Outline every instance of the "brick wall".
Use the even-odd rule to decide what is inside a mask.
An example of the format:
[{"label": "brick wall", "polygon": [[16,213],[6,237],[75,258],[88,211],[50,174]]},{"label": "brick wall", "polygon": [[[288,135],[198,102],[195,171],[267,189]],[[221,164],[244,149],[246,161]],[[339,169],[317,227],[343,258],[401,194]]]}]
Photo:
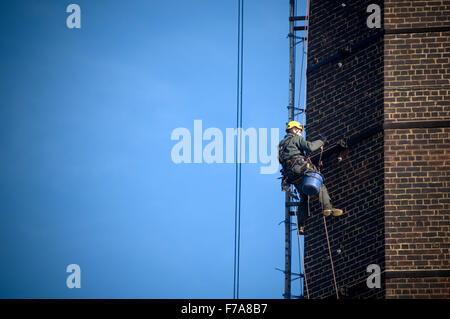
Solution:
[{"label": "brick wall", "polygon": [[[450,1],[415,1],[397,0],[344,2],[311,0],[308,61],[307,138],[314,141],[321,133],[330,140],[330,151],[325,158],[322,171],[334,205],[345,210],[344,217],[326,217],[338,287],[343,298],[450,298],[449,208],[450,200],[450,104],[450,31]],[[305,224],[305,266],[311,298],[331,298],[335,295],[322,214],[317,199],[312,199],[311,214]],[[385,35],[377,37],[379,30],[366,28],[366,7],[372,3],[378,3],[383,9]],[[370,264],[378,264],[383,272],[381,288],[368,289],[366,267]],[[365,45],[349,50],[365,39],[370,39]]]},{"label": "brick wall", "polygon": [[[384,59],[385,81],[385,124],[395,123],[385,130],[385,207],[386,277],[386,298],[450,298],[450,281],[446,270],[450,269],[449,239],[450,233],[449,195],[450,191],[450,130],[445,124],[419,128],[423,122],[450,119],[450,31],[430,32],[423,30],[407,30],[413,28],[433,28],[450,25],[450,1],[401,1],[385,0],[385,28],[402,33],[385,34],[385,55]],[[404,129],[394,128],[396,124],[403,124]]]},{"label": "brick wall", "polygon": [[[346,7],[341,6],[342,2],[330,1],[311,1],[308,60],[307,133],[307,139],[314,140],[321,134],[327,137],[332,145],[345,138],[349,138],[364,131],[368,128],[381,126],[383,121],[383,37],[376,37],[365,46],[353,52],[343,54],[339,59],[314,67],[318,63],[377,34],[381,30],[369,29],[366,25],[366,6],[377,1],[346,1]],[[383,159],[383,132],[379,131],[374,134],[361,139],[343,151],[334,153],[324,159],[324,167],[322,171],[334,205],[345,210],[345,214],[337,218],[331,216],[326,218],[337,282],[342,297],[353,298],[384,298],[384,289],[367,289],[366,281],[368,274],[365,269],[371,264],[377,264],[384,268],[384,218],[383,211],[384,203],[383,176],[384,172]],[[311,198],[311,217],[307,219],[305,227],[305,267],[311,298],[333,298],[335,294],[323,219],[317,198]]]},{"label": "brick wall", "polygon": [[413,297],[420,299],[427,299],[431,298],[436,299],[448,299],[449,297],[450,277],[426,277],[418,278],[408,278],[390,279],[387,285],[386,294],[388,298],[396,298],[409,299]]}]

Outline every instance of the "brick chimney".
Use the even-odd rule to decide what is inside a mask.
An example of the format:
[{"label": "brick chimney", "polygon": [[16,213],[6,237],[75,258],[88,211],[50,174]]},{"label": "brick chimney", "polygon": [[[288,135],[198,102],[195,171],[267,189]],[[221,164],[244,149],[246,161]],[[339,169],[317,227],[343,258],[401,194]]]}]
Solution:
[{"label": "brick chimney", "polygon": [[[339,298],[450,298],[450,208],[450,1],[357,0],[353,1],[311,0],[309,27],[307,86],[307,140],[315,140],[322,134],[331,141],[324,154],[322,172],[334,205],[346,211],[342,217],[326,217]],[[322,214],[317,199],[311,198],[310,215],[305,224],[305,268],[311,298],[336,298]],[[381,288],[369,288],[367,267],[373,264],[381,268]],[[377,4],[381,10],[382,28],[368,28],[367,19],[373,12],[367,9],[372,4]]]}]

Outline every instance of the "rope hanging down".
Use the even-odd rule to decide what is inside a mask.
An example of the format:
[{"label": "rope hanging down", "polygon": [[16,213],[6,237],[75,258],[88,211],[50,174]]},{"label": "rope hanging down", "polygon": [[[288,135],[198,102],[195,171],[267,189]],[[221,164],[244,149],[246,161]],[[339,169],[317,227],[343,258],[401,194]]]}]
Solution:
[{"label": "rope hanging down", "polygon": [[239,290],[240,246],[240,227],[241,193],[241,174],[242,138],[242,109],[243,75],[243,10],[244,0],[238,0],[238,52],[237,75],[237,113],[236,122],[237,132],[236,159],[235,199],[235,231],[234,254],[234,284],[233,299],[239,299]]},{"label": "rope hanging down", "polygon": [[[328,248],[331,267],[333,278],[334,286],[336,294],[336,298],[339,299],[339,296],[337,284],[334,267],[334,263],[333,262],[331,249],[328,232],[327,229],[326,219],[325,215],[323,215],[323,219],[326,237]],[[323,146],[322,145],[321,149],[318,166],[319,166],[319,170],[322,165]],[[320,201],[322,210],[323,212],[323,200],[321,199]],[[323,197],[322,192],[322,188],[320,188],[320,191],[319,196]]]},{"label": "rope hanging down", "polygon": [[[306,44],[306,59],[305,72],[304,91],[304,102],[303,104],[306,111],[306,79],[308,60],[307,61],[308,51],[309,31],[309,14],[310,4],[310,0],[307,0],[306,11],[306,23],[307,27],[306,34]],[[302,123],[304,128],[305,120],[305,112],[303,112],[303,118]]]},{"label": "rope hanging down", "polygon": [[[297,121],[299,121],[301,107],[301,103],[302,91],[303,93],[303,106],[304,112],[303,110],[302,126],[305,127],[306,93],[306,86],[307,60],[308,44],[309,36],[308,38],[309,28],[309,18],[310,0],[307,0],[305,10],[305,17],[306,33],[303,41],[302,42],[302,58],[300,76],[299,95],[298,102],[298,106]],[[306,66],[304,60],[306,55]],[[306,51],[305,48],[305,41],[306,43]],[[305,73],[303,71],[305,66]],[[304,76],[304,81],[302,80]]]},{"label": "rope hanging down", "polygon": [[[302,44],[302,59],[300,76],[299,97],[298,102],[298,106],[297,121],[299,121],[300,112],[301,108],[301,94],[303,89],[303,106],[304,110],[303,113],[302,126],[305,127],[306,94],[306,84],[307,62],[308,42],[309,38],[308,34],[309,30],[309,18],[310,0],[307,0],[306,9],[305,19],[307,28],[306,29],[306,36]],[[329,254],[334,285],[335,290],[337,299],[339,299],[339,296],[332,255],[325,215],[324,214],[323,219],[324,225]],[[302,269],[304,277],[306,290],[308,299],[310,298],[306,274],[302,256],[299,227],[298,222],[298,218],[296,212],[294,212],[296,220],[297,226],[297,230],[298,242],[300,250],[300,266]],[[320,168],[322,164],[323,147],[322,146],[318,165]],[[319,196],[322,196],[322,189],[320,189]],[[305,64],[305,74],[303,74],[303,68]],[[308,198],[308,214],[309,212],[309,196]],[[306,66],[304,60],[306,54]],[[305,41],[306,43],[306,52],[305,49]],[[304,75],[304,81],[302,80]],[[322,199],[320,202],[322,203]]]},{"label": "rope hanging down", "polygon": [[[305,39],[302,43],[302,58],[300,76],[299,94],[298,105],[297,121],[299,121],[300,112],[301,106],[300,101],[301,103],[301,94],[303,88],[303,97],[304,95],[303,107],[306,111],[306,69],[303,75],[304,61],[305,55],[307,55],[308,40],[309,20],[309,10],[310,2],[311,1],[307,0],[306,7],[305,19],[307,28],[306,29],[306,35]],[[301,245],[299,228],[298,219],[296,212],[294,211],[297,227],[297,233],[299,249],[299,263],[301,268],[301,272],[303,272],[304,279],[307,296],[308,300],[310,298],[306,272],[305,268],[304,263],[303,253]],[[305,127],[305,111],[303,111],[303,115],[302,126]],[[309,196],[308,198],[308,215],[309,213]],[[303,81],[303,77],[305,77],[304,86],[302,85]],[[306,52],[305,49],[305,41],[306,43]],[[295,12],[297,12],[297,8],[295,8]]]},{"label": "rope hanging down", "polygon": [[331,250],[328,233],[327,229],[326,218],[324,214],[323,216],[324,226],[325,228],[326,236],[328,247],[330,260],[332,271],[333,278],[335,291],[336,293],[336,298],[339,299],[339,297],[337,283],[334,268],[334,264],[333,262]]}]

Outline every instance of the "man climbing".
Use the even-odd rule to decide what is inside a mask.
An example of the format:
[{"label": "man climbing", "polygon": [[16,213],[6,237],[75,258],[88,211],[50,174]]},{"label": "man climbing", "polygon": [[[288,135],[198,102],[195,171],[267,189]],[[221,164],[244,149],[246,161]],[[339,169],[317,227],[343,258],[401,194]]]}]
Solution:
[{"label": "man climbing", "polygon": [[[287,183],[294,184],[300,196],[300,203],[299,207],[301,224],[306,217],[307,209],[307,203],[308,197],[302,190],[302,185],[303,175],[307,169],[318,172],[317,168],[310,162],[306,159],[305,155],[313,152],[323,147],[325,143],[325,138],[311,142],[306,141],[301,135],[303,128],[299,122],[295,121],[292,121],[287,124],[286,131],[287,134],[279,145],[279,160],[283,167],[282,171]],[[333,208],[331,202],[326,186],[322,184],[319,194],[319,200],[323,208],[323,214],[328,217],[331,213],[334,216],[339,216],[343,214],[342,209]]]}]

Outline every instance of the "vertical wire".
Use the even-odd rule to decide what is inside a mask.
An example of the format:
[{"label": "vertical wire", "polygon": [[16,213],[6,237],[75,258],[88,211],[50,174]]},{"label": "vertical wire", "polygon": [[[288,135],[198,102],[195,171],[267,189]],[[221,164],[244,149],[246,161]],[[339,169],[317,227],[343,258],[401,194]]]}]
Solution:
[{"label": "vertical wire", "polygon": [[[238,168],[238,164],[239,138],[237,141],[236,152],[235,159],[236,157],[235,172],[235,228],[234,252],[234,271],[233,294],[233,298],[236,299],[237,275],[237,248],[238,240],[237,242],[238,219],[238,172],[239,172]],[[239,97],[240,75],[239,77],[240,69],[240,9],[240,0],[238,2],[238,50],[237,73],[237,102],[236,125],[239,135]]]},{"label": "vertical wire", "polygon": [[[307,78],[308,54],[309,30],[310,31],[309,19],[310,9],[310,0],[307,0],[306,7],[306,24],[307,28],[306,33],[306,59],[305,72],[304,91],[304,101],[303,105],[306,111],[306,98],[307,82]],[[306,113],[305,111],[303,114],[303,124],[302,122],[303,126],[305,122]]]},{"label": "vertical wire", "polygon": [[[302,257],[302,250],[300,238],[298,219],[296,212],[294,211],[297,226],[298,246],[299,262],[299,266],[300,270],[299,273],[302,273],[302,269],[303,269],[304,269]],[[301,90],[302,85],[303,69],[304,46],[304,41],[302,44],[302,59],[300,75],[299,95],[298,102],[297,117],[297,121],[299,121],[300,112]],[[303,287],[306,277],[303,270],[304,277],[305,278],[299,280],[300,286],[300,293],[303,294]],[[295,1],[294,6],[295,17],[296,16],[298,16],[297,11],[298,6],[297,5],[297,1]],[[295,39],[294,42],[294,51],[295,59],[297,58],[296,54],[296,48]],[[309,299],[309,295],[308,293],[308,297]]]},{"label": "vertical wire", "polygon": [[[303,38],[302,44],[301,55],[302,55],[300,75],[299,92],[298,104],[297,115],[297,121],[299,121],[300,115],[302,95],[303,83],[303,76],[305,76],[305,82],[306,80],[306,75],[307,74],[303,75],[304,65],[304,59],[306,54],[305,49],[305,43],[307,39],[306,35],[304,40]],[[300,234],[298,233],[299,256],[300,268],[301,273],[303,269],[304,281],[306,287],[307,297],[309,300],[309,293],[306,275],[304,266],[302,249],[300,239]],[[303,118],[302,125],[304,128],[305,122],[305,111],[303,111]],[[305,17],[309,16],[308,15],[308,3],[306,3],[306,10]],[[295,2],[295,14],[297,17],[297,2]],[[306,84],[303,93],[306,97]],[[301,286],[301,290],[303,290],[303,284],[300,280]],[[309,29],[308,22],[308,18],[306,21],[306,25]],[[302,109],[306,110],[306,105],[304,104]],[[297,229],[299,226],[297,220]],[[308,199],[309,202],[309,196]]]},{"label": "vertical wire", "polygon": [[237,114],[236,118],[237,134],[236,159],[236,172],[235,195],[235,234],[234,257],[234,284],[233,299],[239,299],[239,279],[240,257],[240,224],[241,202],[241,174],[242,152],[242,111],[243,63],[243,0],[238,0],[238,55],[237,78]]}]

